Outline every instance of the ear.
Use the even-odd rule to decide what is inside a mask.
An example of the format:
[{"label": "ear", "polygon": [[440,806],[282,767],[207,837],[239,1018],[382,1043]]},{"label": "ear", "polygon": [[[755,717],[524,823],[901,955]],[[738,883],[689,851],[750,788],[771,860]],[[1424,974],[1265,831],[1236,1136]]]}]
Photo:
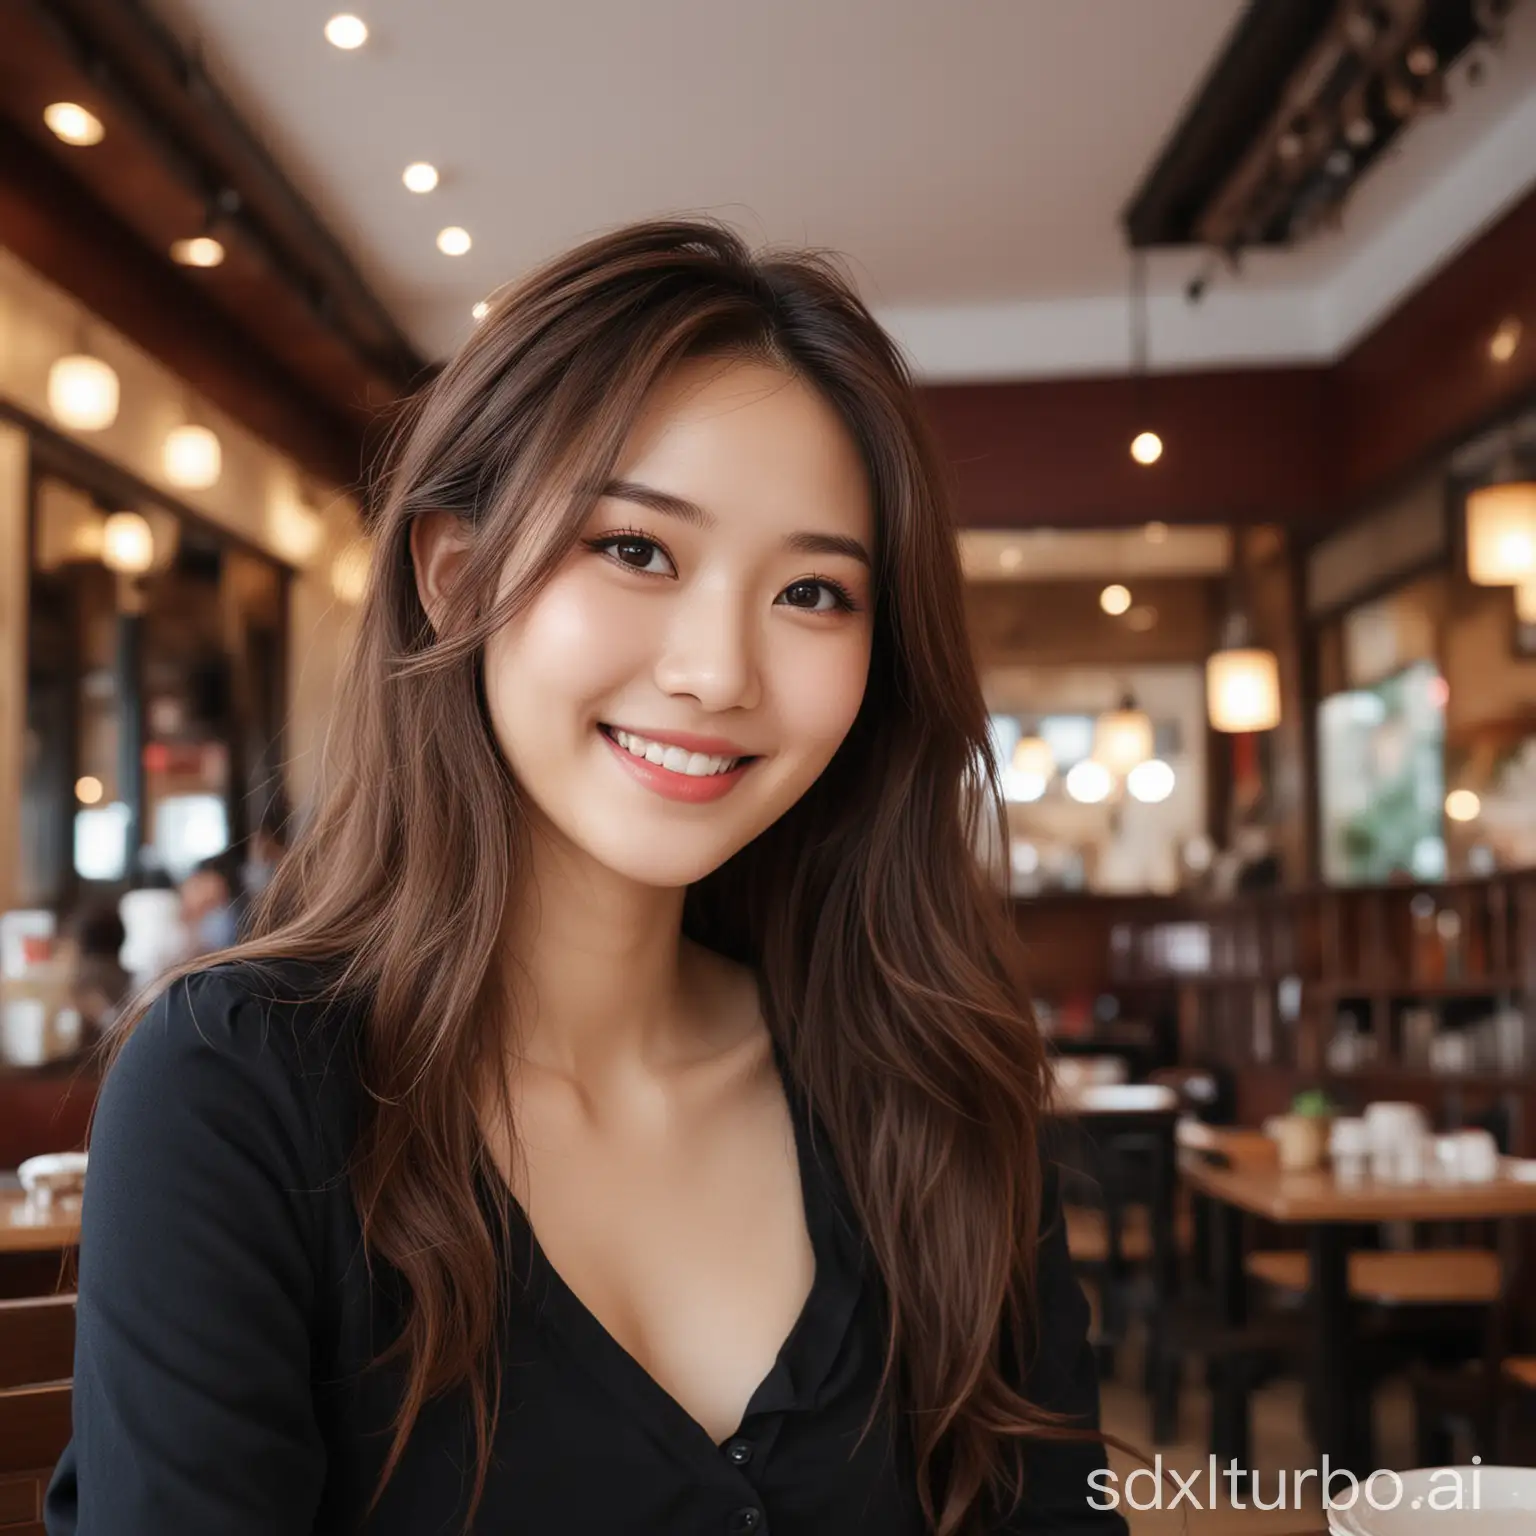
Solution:
[{"label": "ear", "polygon": [[412,523],[409,538],[419,600],[435,631],[440,630],[447,604],[471,542],[471,531],[462,518],[445,511],[429,511],[418,516]]}]

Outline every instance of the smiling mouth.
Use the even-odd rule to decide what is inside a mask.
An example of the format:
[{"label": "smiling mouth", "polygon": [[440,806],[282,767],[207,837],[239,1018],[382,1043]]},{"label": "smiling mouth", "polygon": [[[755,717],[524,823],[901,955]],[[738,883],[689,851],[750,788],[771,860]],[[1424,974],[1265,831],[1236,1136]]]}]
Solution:
[{"label": "smiling mouth", "polygon": [[685,748],[641,736],[600,722],[598,729],[630,756],[683,777],[696,778],[711,778],[731,773],[743,766],[757,760],[755,755],[729,756],[692,752]]}]

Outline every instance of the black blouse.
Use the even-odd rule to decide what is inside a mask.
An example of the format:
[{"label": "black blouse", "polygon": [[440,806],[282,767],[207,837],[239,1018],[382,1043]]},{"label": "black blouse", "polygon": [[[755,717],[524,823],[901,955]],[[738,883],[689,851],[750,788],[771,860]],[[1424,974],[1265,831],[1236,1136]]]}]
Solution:
[{"label": "black blouse", "polygon": [[[203,973],[162,996],[131,1037],[103,1085],[94,1127],[80,1246],[73,1437],[48,1487],[44,1525],[51,1536],[166,1536],[166,1532],[280,1536],[358,1531],[387,1450],[404,1367],[364,1369],[397,1330],[399,1292],[382,1262],[367,1267],[343,1169],[356,1116],[348,1026],[303,997],[303,976],[225,967]],[[806,1305],[734,1435],[720,1445],[612,1338],[548,1263],[504,1185],[514,1238],[507,1282],[519,1291],[507,1333],[496,1457],[473,1530],[502,1536],[729,1536],[923,1535],[906,1440],[887,1413],[855,1450],[881,1372],[883,1287],[858,1235],[835,1163],[786,1072],[816,1276]],[[462,1529],[474,1458],[467,1398],[453,1393],[427,1405],[368,1530],[383,1536],[450,1536]],[[1034,1402],[1096,1424],[1097,1390],[1083,1298],[1072,1276],[1060,1222],[1049,1217],[1038,1260],[1044,1338],[1027,1387]],[[1124,1533],[1121,1519],[1090,1508],[1089,1474],[1105,1463],[1096,1445],[1052,1444],[1031,1453],[1025,1501],[996,1531]]]}]

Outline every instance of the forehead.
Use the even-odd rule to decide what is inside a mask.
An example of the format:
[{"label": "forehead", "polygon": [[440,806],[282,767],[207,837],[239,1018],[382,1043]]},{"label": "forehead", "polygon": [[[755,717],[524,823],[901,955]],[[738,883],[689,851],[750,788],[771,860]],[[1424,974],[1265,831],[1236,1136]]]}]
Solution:
[{"label": "forehead", "polygon": [[737,513],[797,520],[797,526],[808,518],[865,537],[872,521],[868,479],[859,450],[839,415],[813,387],[786,372],[762,363],[700,358],[680,365],[656,386],[631,431],[616,467],[617,475],[683,496],[723,519]]}]

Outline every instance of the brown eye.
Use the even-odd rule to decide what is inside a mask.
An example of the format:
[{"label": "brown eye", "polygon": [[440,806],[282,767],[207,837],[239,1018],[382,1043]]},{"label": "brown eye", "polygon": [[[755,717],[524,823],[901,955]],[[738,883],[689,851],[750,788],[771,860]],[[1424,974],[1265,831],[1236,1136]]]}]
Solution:
[{"label": "brown eye", "polygon": [[823,579],[805,579],[791,584],[780,596],[787,606],[796,607],[802,611],[824,613],[853,610],[856,606],[850,594],[838,583]]},{"label": "brown eye", "polygon": [[631,570],[650,575],[676,575],[670,556],[653,540],[638,534],[616,534],[586,542],[588,548],[609,558]]}]

